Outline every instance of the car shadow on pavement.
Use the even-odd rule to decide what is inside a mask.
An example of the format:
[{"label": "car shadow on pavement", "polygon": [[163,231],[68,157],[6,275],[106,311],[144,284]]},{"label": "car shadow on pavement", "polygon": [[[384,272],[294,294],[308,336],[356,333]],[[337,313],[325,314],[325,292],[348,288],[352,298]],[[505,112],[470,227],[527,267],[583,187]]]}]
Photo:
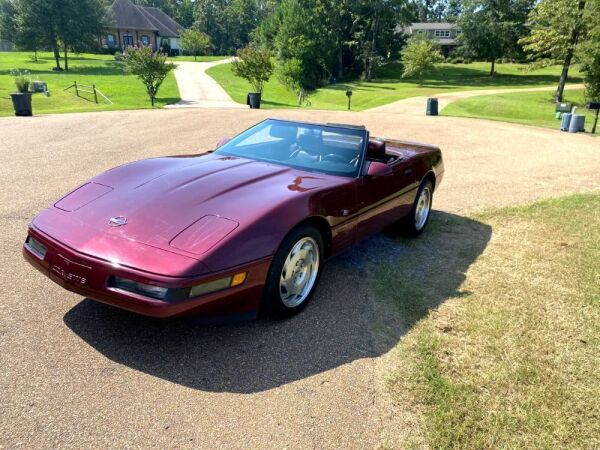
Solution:
[{"label": "car shadow on pavement", "polygon": [[[491,226],[472,219],[436,211],[425,234],[414,241],[382,233],[355,246],[326,265],[316,295],[302,314],[285,321],[260,320],[230,325],[210,326],[194,324],[187,320],[155,320],[136,315],[86,299],[75,306],[64,317],[65,324],[91,346],[111,360],[148,374],[195,389],[217,392],[253,393],[270,389],[332,369],[359,359],[377,357],[391,349],[416,322],[447,299],[460,295],[460,288],[469,267],[485,249],[491,235]],[[387,283],[396,266],[402,269],[404,279],[413,278],[424,288],[425,296],[415,295],[415,289],[407,290],[408,296],[385,300],[377,283]],[[387,280],[379,275],[387,272]]]}]

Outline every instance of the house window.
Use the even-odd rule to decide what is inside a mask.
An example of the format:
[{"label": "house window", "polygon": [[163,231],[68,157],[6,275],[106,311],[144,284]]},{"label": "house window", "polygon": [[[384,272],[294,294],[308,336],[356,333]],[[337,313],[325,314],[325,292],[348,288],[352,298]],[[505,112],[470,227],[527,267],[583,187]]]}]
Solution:
[{"label": "house window", "polygon": [[450,30],[435,30],[435,37],[442,38],[449,38],[450,36]]},{"label": "house window", "polygon": [[108,47],[114,47],[116,42],[115,35],[113,34],[108,34],[107,37],[107,43]]},{"label": "house window", "polygon": [[148,35],[142,35],[140,38],[141,43],[145,46],[149,45],[150,42],[149,37]]},{"label": "house window", "polygon": [[133,36],[129,34],[124,34],[123,37],[123,44],[125,47],[129,46],[133,46]]}]

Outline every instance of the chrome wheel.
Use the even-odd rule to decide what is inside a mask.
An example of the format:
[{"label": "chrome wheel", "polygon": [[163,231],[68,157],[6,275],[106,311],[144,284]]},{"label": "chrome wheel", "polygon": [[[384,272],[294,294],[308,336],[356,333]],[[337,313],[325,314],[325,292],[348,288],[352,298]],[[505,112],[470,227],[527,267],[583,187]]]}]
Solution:
[{"label": "chrome wheel", "polygon": [[295,244],[288,255],[283,265],[280,277],[279,292],[282,301],[285,306],[289,308],[295,308],[304,302],[309,295],[314,286],[319,272],[320,254],[317,242],[312,237],[304,237]]},{"label": "chrome wheel", "polygon": [[430,212],[431,206],[431,200],[432,196],[431,187],[428,183],[422,190],[419,197],[415,210],[415,228],[418,232],[424,227],[427,221]]}]

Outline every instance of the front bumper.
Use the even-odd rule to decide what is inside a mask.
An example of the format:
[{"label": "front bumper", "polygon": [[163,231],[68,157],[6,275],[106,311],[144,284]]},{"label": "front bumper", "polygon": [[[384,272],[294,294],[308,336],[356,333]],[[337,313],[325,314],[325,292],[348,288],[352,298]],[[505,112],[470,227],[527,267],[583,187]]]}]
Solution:
[{"label": "front bumper", "polygon": [[[214,316],[241,315],[259,311],[263,289],[272,258],[267,258],[223,271],[193,278],[183,278],[152,274],[127,267],[116,265],[110,262],[82,254],[53,239],[34,227],[30,227],[28,234],[47,248],[43,259],[25,243],[23,247],[23,254],[26,260],[38,270],[63,288],[91,299],[146,316],[161,318],[179,317],[198,314]],[[217,292],[196,297],[177,300],[159,300],[109,286],[109,279],[114,276],[130,279],[141,283],[158,285],[172,289],[183,289],[229,276],[240,272],[247,272],[248,276],[243,284]]]}]

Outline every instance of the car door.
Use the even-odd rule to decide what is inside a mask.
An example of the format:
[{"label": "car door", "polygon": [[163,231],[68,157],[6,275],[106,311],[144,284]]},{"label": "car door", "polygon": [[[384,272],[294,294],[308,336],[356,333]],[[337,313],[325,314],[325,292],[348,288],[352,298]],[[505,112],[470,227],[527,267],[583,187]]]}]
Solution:
[{"label": "car door", "polygon": [[[363,174],[359,180],[357,188],[357,196],[359,211],[357,231],[357,239],[363,239],[380,231],[410,213],[415,196],[415,190],[417,186],[415,179],[415,172],[412,159],[400,159],[390,164],[391,174],[383,176],[373,176],[367,175],[368,166],[363,170]],[[364,165],[371,164],[367,160]]]}]

